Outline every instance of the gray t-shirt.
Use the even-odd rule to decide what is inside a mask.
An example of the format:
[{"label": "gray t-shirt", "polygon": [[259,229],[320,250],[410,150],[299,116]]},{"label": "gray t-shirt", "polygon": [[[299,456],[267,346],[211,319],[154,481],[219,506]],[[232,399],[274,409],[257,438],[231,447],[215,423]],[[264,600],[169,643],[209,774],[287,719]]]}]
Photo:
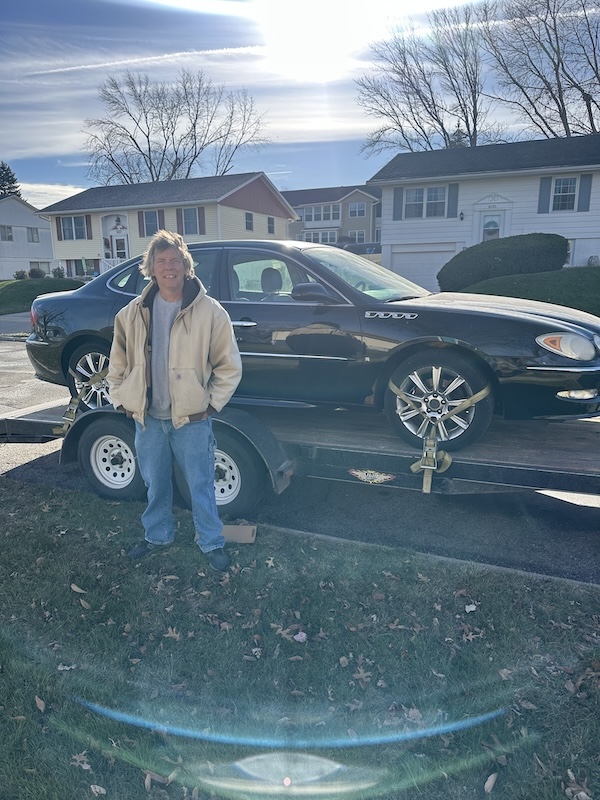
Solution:
[{"label": "gray t-shirt", "polygon": [[170,334],[173,323],[181,308],[181,300],[173,302],[165,300],[158,291],[153,301],[152,318],[151,351],[151,367],[152,401],[148,411],[151,416],[160,419],[171,419],[171,401],[169,387],[169,352]]}]

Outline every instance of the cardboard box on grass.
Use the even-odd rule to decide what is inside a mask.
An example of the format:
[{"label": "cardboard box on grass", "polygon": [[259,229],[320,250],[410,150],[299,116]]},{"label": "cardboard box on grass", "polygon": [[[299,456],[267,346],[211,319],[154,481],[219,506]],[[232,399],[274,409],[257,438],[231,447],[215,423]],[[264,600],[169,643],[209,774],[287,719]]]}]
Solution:
[{"label": "cardboard box on grass", "polygon": [[257,527],[256,525],[244,524],[240,524],[236,525],[223,525],[223,536],[227,542],[244,543],[251,544],[255,542]]}]

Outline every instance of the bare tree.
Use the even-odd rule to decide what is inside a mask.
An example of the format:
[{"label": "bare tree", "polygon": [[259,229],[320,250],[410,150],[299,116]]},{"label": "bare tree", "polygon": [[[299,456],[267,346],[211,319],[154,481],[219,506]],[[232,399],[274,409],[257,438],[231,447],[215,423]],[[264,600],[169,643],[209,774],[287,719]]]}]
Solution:
[{"label": "bare tree", "polygon": [[531,130],[548,138],[597,133],[600,129],[600,0],[493,0],[483,4],[479,10],[482,34],[496,80],[496,98],[517,113],[518,118]]},{"label": "bare tree", "polygon": [[485,70],[479,29],[473,6],[465,6],[439,10],[427,15],[428,29],[422,32],[411,26],[407,31],[399,31],[389,40],[376,43],[372,47],[376,61],[374,74],[361,77],[357,82],[359,89],[358,102],[370,116],[383,120],[383,124],[370,134],[364,147],[367,151],[376,152],[389,148],[417,151],[456,146],[460,142],[469,146],[502,139],[503,129],[489,120],[493,102],[484,95]]},{"label": "bare tree", "polygon": [[85,149],[90,159],[89,176],[102,184],[150,182],[187,178],[198,173],[223,175],[232,169],[236,154],[243,148],[262,144],[263,117],[257,113],[252,99],[245,90],[230,92],[206,78],[202,72],[194,73],[183,69],[176,82],[152,83],[148,75],[127,71],[122,77],[110,76],[99,87],[99,97],[106,110],[106,117],[86,120],[87,134]]}]

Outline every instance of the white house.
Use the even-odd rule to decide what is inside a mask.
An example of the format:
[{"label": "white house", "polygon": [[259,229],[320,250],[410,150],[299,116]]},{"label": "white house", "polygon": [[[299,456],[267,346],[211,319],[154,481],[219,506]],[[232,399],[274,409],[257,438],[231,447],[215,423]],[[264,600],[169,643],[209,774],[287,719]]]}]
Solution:
[{"label": "white house", "polygon": [[36,216],[38,210],[14,194],[0,196],[0,280],[13,280],[16,271],[28,272],[32,268],[39,268],[51,275],[51,269],[58,264],[53,261],[52,241],[49,221]]},{"label": "white house", "polygon": [[600,256],[600,134],[561,139],[548,139],[484,146],[398,154],[366,183],[382,188],[381,242],[383,264],[428,289],[438,291],[437,273],[446,262],[463,249],[489,239],[536,232],[558,233],[570,242],[569,266],[580,266],[597,263]]}]

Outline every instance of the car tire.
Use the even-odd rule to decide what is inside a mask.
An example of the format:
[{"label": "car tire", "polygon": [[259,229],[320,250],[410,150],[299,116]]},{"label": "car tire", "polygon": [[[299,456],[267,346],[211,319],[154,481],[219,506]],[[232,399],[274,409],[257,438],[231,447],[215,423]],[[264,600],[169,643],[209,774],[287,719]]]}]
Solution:
[{"label": "car tire", "polygon": [[[68,362],[67,385],[72,396],[77,396],[84,383],[107,367],[109,362],[110,344],[96,341],[77,348],[70,357]],[[86,390],[82,396],[80,404],[81,410],[91,410],[110,405],[110,399],[107,382],[104,378],[102,381]]]},{"label": "car tire", "polygon": [[132,425],[115,414],[91,423],[81,435],[78,445],[78,462],[81,470],[94,492],[103,497],[120,500],[140,500],[145,498],[146,488],[140,473],[135,455],[135,431]]},{"label": "car tire", "polygon": [[489,381],[484,372],[469,359],[459,353],[430,350],[413,355],[397,366],[391,376],[391,383],[411,397],[420,407],[419,412],[399,396],[388,386],[385,391],[384,406],[387,418],[394,431],[409,444],[422,448],[423,440],[435,430],[436,438],[444,450],[458,450],[472,443],[482,436],[490,424],[494,410],[493,391],[465,411],[444,421],[436,419],[463,400],[474,395],[486,387]]},{"label": "car tire", "polygon": [[[215,455],[215,496],[220,516],[232,519],[249,517],[263,497],[267,483],[267,473],[264,463],[251,443],[231,432],[223,424],[215,423],[214,427],[217,444]],[[183,473],[175,461],[174,472],[176,486],[186,506],[191,507],[190,493]]]}]

